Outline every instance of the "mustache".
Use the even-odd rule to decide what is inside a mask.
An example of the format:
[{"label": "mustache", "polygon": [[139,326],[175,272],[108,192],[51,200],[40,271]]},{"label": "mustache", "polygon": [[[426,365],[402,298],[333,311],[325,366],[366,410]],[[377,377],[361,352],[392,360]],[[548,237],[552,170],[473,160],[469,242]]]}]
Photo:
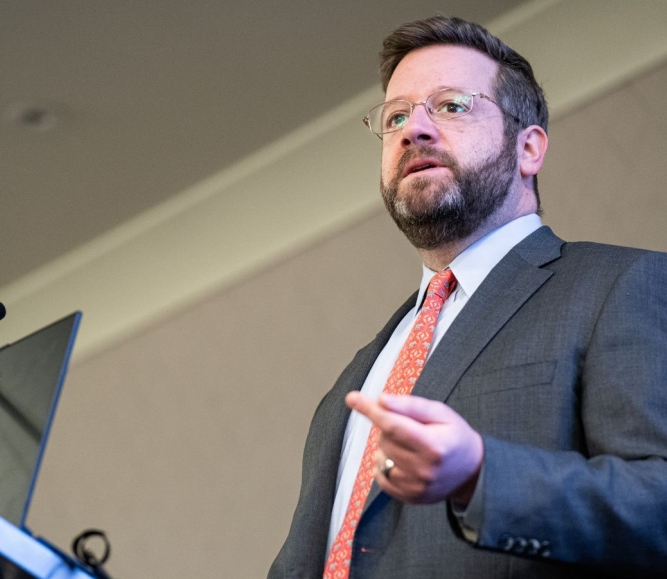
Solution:
[{"label": "mustache", "polygon": [[413,160],[423,157],[429,157],[435,159],[445,167],[455,171],[459,169],[458,163],[453,155],[432,145],[422,145],[407,149],[400,158],[397,164],[397,168],[395,174],[397,180],[403,173],[407,164]]}]

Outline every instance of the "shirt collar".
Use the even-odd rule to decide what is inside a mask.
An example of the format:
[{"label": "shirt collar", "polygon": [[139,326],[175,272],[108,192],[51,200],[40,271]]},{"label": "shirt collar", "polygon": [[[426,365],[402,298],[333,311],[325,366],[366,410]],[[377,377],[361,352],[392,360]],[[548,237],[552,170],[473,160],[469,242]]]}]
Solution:
[{"label": "shirt collar", "polygon": [[[468,247],[452,261],[449,267],[455,275],[457,282],[456,292],[463,291],[469,299],[490,272],[511,249],[528,236],[542,226],[541,218],[535,214],[531,214],[516,219],[492,231]],[[423,265],[423,275],[416,303],[421,304],[432,277],[437,273]]]}]

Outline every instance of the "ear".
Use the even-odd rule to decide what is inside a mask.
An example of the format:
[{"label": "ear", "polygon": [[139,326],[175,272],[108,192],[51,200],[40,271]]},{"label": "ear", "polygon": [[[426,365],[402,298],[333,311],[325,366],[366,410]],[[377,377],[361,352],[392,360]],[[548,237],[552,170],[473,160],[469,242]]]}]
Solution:
[{"label": "ear", "polygon": [[522,130],[519,134],[517,142],[518,152],[518,163],[520,171],[522,177],[531,177],[537,174],[542,166],[546,152],[548,148],[548,137],[545,131],[540,127],[536,125],[532,125]]}]

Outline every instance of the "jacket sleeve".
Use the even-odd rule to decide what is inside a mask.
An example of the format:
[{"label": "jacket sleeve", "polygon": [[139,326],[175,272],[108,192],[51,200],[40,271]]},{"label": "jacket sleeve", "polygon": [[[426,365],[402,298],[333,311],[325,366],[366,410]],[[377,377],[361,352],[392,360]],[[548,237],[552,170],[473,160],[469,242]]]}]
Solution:
[{"label": "jacket sleeve", "polygon": [[578,390],[580,394],[578,411],[586,452],[541,449],[531,445],[505,441],[499,437],[485,436],[484,478],[480,489],[482,513],[477,543],[479,547],[526,556],[551,558],[588,565],[599,572],[667,576],[667,255],[645,252],[619,275],[605,299],[596,321],[586,350],[581,353]]}]

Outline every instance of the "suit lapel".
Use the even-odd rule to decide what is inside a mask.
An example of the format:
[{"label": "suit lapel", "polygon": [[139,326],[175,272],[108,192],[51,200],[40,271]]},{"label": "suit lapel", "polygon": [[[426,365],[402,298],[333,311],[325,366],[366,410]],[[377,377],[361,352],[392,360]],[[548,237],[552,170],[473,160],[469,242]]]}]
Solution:
[{"label": "suit lapel", "polygon": [[331,516],[344,434],[350,411],[344,402],[345,395],[350,391],[361,388],[377,357],[400,321],[415,304],[416,293],[403,304],[372,342],[357,352],[354,358],[341,374],[334,386],[322,400],[315,413],[307,441],[303,464],[303,481],[298,505],[293,526],[298,532],[291,541],[298,547],[302,569],[311,569],[315,573],[321,573],[323,565],[328,533],[328,524],[321,524]]},{"label": "suit lapel", "polygon": [[[445,402],[459,380],[484,348],[515,313],[551,276],[552,272],[541,267],[547,263],[560,257],[560,248],[563,242],[553,234],[548,227],[542,227],[525,239],[509,252],[488,275],[456,318],[430,357],[411,394]],[[365,510],[380,492],[379,487],[374,483],[367,500]]]},{"label": "suit lapel", "polygon": [[326,507],[330,513],[335,494],[335,486],[345,430],[351,412],[344,402],[344,397],[349,391],[361,389],[370,370],[398,324],[415,304],[417,293],[415,293],[402,305],[377,335],[373,341],[357,352],[356,356],[343,372],[332,389],[322,401],[314,420],[318,420],[316,430],[324,434],[318,442],[318,449],[313,458],[318,462],[313,467],[313,473],[322,486],[317,491],[330,498],[330,502]]},{"label": "suit lapel", "polygon": [[[357,352],[355,357],[338,379],[332,390],[332,394],[336,392],[335,398],[337,399],[351,391],[361,389],[366,378],[377,358],[390,338],[396,327],[415,304],[417,293],[416,291],[394,314],[383,328],[369,344]],[[345,417],[350,414],[348,409],[343,413]]]},{"label": "suit lapel", "polygon": [[511,250],[489,274],[457,317],[431,356],[413,390],[412,394],[445,402],[458,381],[484,348],[515,313],[551,276],[552,272],[541,267],[559,257],[562,243],[547,227],[542,227]]},{"label": "suit lapel", "polygon": [[354,358],[341,375],[330,392],[323,400],[318,413],[326,422],[324,430],[328,433],[326,446],[329,450],[330,464],[337,469],[345,429],[351,410],[344,404],[344,398],[347,393],[353,390],[360,390],[376,359],[386,344],[399,322],[414,305],[416,298],[416,294],[403,304],[385,326],[377,335],[374,340],[357,352]]}]

